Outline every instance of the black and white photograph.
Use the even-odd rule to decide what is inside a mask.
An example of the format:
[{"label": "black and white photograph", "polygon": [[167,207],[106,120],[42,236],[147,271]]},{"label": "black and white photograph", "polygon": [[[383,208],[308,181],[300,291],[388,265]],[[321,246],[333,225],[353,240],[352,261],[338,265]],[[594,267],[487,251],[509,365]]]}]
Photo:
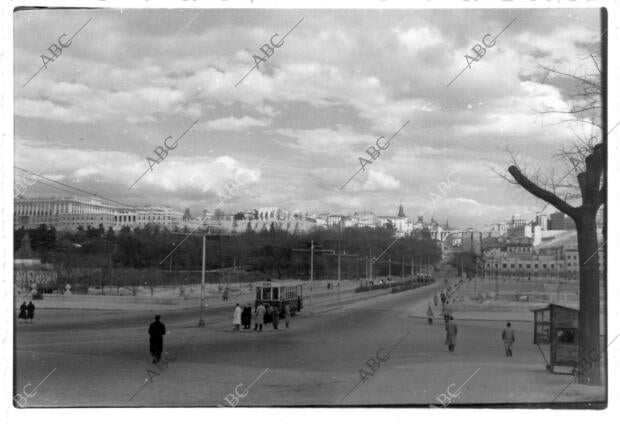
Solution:
[{"label": "black and white photograph", "polygon": [[[70,408],[208,408],[243,409],[266,413],[265,408],[416,408],[439,418],[438,409],[587,409],[599,415],[619,401],[610,370],[620,348],[617,310],[608,281],[619,237],[608,237],[608,220],[617,213],[618,136],[618,3],[614,1],[381,1],[320,3],[231,1],[9,3],[3,7],[3,163],[3,281],[7,395],[2,407],[17,418],[27,410]],[[288,409],[290,420],[303,413]]]}]

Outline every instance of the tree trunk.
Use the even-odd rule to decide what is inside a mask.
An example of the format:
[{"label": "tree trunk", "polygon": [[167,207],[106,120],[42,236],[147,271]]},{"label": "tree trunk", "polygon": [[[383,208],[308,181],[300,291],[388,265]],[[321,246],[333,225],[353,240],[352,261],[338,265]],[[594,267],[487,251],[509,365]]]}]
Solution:
[{"label": "tree trunk", "polygon": [[596,228],[596,211],[591,209],[582,209],[577,224],[580,274],[579,304],[580,308],[579,319],[579,359],[588,361],[592,367],[584,366],[578,368],[578,383],[590,385],[601,385],[600,358],[600,280],[598,246]]},{"label": "tree trunk", "polygon": [[579,174],[578,178],[581,188],[583,204],[579,207],[572,207],[554,194],[538,186],[524,176],[516,166],[509,167],[509,171],[517,183],[535,196],[548,202],[562,212],[568,214],[575,222],[577,230],[580,270],[579,295],[579,344],[577,361],[581,365],[585,363],[592,366],[578,366],[578,383],[590,385],[601,385],[600,362],[600,280],[596,226],[596,213],[605,200],[606,187],[599,188],[606,155],[606,145],[600,144],[593,149],[593,153],[586,158],[586,171]]}]

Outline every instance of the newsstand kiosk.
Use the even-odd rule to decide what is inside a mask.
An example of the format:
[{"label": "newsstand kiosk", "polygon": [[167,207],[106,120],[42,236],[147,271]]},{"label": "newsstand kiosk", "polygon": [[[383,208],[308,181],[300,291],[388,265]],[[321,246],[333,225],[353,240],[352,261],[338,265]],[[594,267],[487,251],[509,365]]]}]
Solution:
[{"label": "newsstand kiosk", "polygon": [[[555,372],[554,367],[571,367],[571,371],[578,363],[578,309],[570,308],[565,306],[554,304],[550,304],[544,308],[534,309],[534,344],[536,344],[546,362],[546,369],[553,373]],[[544,354],[546,350],[549,355],[549,362]],[[550,345],[548,350],[540,345]]]}]

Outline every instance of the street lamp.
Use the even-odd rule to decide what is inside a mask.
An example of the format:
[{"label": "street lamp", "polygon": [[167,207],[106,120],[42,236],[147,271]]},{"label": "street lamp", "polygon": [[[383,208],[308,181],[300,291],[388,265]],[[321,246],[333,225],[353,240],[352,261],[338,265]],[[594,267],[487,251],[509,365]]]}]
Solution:
[{"label": "street lamp", "polygon": [[[209,228],[215,227],[222,224],[214,225],[208,224],[210,225],[205,225],[205,233],[198,233],[190,232],[192,233],[171,232],[171,234],[175,234],[186,235],[186,238],[190,236],[202,236],[203,241],[202,258],[201,287],[200,317],[198,324],[199,327],[205,327],[204,312],[207,305],[205,293],[205,285],[206,251],[206,236],[238,236],[238,234],[216,233],[208,233]],[[181,244],[181,243],[173,249],[169,254],[169,257]],[[168,257],[167,255],[159,264],[163,263]]]}]

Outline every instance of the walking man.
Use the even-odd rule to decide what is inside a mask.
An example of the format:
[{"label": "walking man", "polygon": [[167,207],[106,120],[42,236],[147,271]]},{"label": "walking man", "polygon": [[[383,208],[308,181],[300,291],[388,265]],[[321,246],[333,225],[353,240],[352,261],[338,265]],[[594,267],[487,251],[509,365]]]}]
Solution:
[{"label": "walking man", "polygon": [[264,322],[264,317],[266,313],[266,308],[262,305],[264,304],[260,304],[256,309],[256,325],[254,329],[255,330],[256,330],[258,326],[258,331],[262,331],[263,326]]},{"label": "walking man", "polygon": [[252,314],[251,305],[248,303],[243,309],[241,317],[241,322],[243,326],[244,329],[249,329],[251,324]]},{"label": "walking man", "polygon": [[515,341],[514,331],[511,327],[511,323],[507,321],[506,327],[502,332],[502,339],[504,343],[505,351],[507,358],[508,356],[512,357],[512,346]]},{"label": "walking man", "polygon": [[27,308],[26,301],[25,303],[24,301],[20,307],[20,311],[18,316],[19,322],[25,321],[27,318]]},{"label": "walking man", "polygon": [[155,315],[155,321],[150,324],[148,332],[150,337],[150,352],[153,358],[153,364],[157,363],[160,361],[163,350],[163,337],[166,333],[166,329],[164,324],[160,322],[160,315]]},{"label": "walking man", "polygon": [[426,315],[427,315],[428,324],[431,325],[433,324],[433,318],[434,316],[433,311],[431,306],[431,302],[428,302],[428,306]]},{"label": "walking man", "polygon": [[446,341],[448,345],[450,353],[451,352],[453,352],[455,347],[457,332],[457,326],[452,316],[450,316],[449,319],[446,330],[447,335],[447,339]]},{"label": "walking man", "polygon": [[279,321],[279,313],[280,315],[279,308],[276,306],[274,306],[272,312],[272,324],[274,329],[276,330],[278,329]]},{"label": "walking man", "polygon": [[241,318],[241,314],[242,312],[240,307],[238,303],[237,303],[234,310],[233,317],[233,322],[234,328],[233,326],[233,331],[238,331],[240,330]]},{"label": "walking man", "polygon": [[285,324],[286,328],[289,328],[290,321],[291,317],[290,306],[287,302],[284,307],[284,312]]},{"label": "walking man", "polygon": [[442,306],[443,311],[444,321],[446,327],[446,329],[449,322],[449,320],[452,314],[452,310],[450,306],[448,301],[446,301]]},{"label": "walking man", "polygon": [[30,301],[27,306],[27,321],[25,322],[29,322],[32,323],[34,317],[35,305]]}]

